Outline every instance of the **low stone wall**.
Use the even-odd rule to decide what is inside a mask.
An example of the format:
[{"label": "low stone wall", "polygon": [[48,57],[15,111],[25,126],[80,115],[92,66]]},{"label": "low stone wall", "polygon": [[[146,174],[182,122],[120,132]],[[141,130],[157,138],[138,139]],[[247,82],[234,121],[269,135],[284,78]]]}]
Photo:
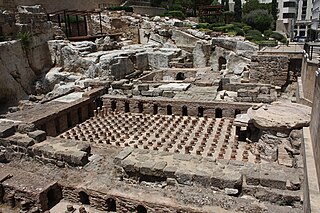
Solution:
[{"label": "low stone wall", "polygon": [[250,83],[230,83],[230,79],[222,79],[222,90],[225,90],[237,92],[236,102],[237,101],[241,102],[270,103],[277,100],[277,92],[276,87],[270,84]]},{"label": "low stone wall", "polygon": [[97,191],[93,189],[70,187],[67,186],[63,188],[63,195],[64,199],[68,200],[74,203],[78,203],[89,204],[95,208],[102,211],[121,212],[150,212],[154,213],[159,212],[169,212],[194,213],[204,211],[200,208],[198,208],[183,206],[179,205],[165,197],[158,197],[158,199],[153,196],[153,199],[149,200],[145,200],[140,196],[136,196],[118,191],[115,189],[110,190],[109,192],[105,192]]},{"label": "low stone wall", "polygon": [[313,104],[311,117],[310,128],[311,140],[312,140],[314,156],[315,158],[318,180],[319,186],[320,184],[320,100],[320,72],[318,71],[317,71],[315,79],[315,86]]},{"label": "low stone wall", "polygon": [[314,92],[315,82],[315,73],[317,70],[319,66],[318,62],[311,61],[307,61],[307,59],[305,59],[303,64],[302,67],[301,78],[302,90],[303,98],[311,102],[313,101]]},{"label": "low stone wall", "polygon": [[205,116],[213,118],[224,117],[235,117],[237,114],[246,112],[253,104],[251,103],[240,103],[218,102],[198,102],[186,101],[171,99],[159,98],[155,99],[153,98],[141,97],[127,98],[124,96],[120,96],[104,95],[102,97],[104,105],[108,110],[123,112],[127,111],[137,113],[157,114],[168,115],[173,114],[177,115],[200,116]]},{"label": "low stone wall", "polygon": [[164,14],[166,10],[164,8],[158,7],[142,6],[133,6],[133,11],[134,13],[143,14],[143,15],[146,14],[150,16],[164,15],[162,14]]},{"label": "low stone wall", "polygon": [[8,119],[25,123],[34,124],[36,128],[40,129],[45,131],[48,136],[56,136],[79,123],[80,123],[86,120],[91,116],[93,116],[93,112],[97,105],[96,100],[105,92],[103,88],[95,88],[82,94],[82,98],[71,102],[60,102],[56,100],[51,101],[44,104],[38,105],[30,109],[10,114],[7,117]]}]

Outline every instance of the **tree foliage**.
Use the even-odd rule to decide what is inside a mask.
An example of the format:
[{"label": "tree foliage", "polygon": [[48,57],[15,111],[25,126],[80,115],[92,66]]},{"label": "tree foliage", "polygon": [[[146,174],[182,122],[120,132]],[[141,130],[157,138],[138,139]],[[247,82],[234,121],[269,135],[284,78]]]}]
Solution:
[{"label": "tree foliage", "polygon": [[243,11],[242,9],[243,14],[247,14],[251,12],[252,11],[260,9],[265,10],[267,10],[270,14],[271,12],[271,4],[260,3],[259,0],[247,0],[245,4],[243,6]]},{"label": "tree foliage", "polygon": [[267,10],[263,10],[259,9],[258,10],[254,10],[249,13],[245,15],[243,21],[250,26],[260,31],[260,32],[264,32],[266,30],[270,28],[273,21],[273,18],[271,14],[269,14]]},{"label": "tree foliage", "polygon": [[272,15],[274,20],[277,20],[278,10],[278,5],[277,0],[272,0],[271,7],[271,13]]},{"label": "tree foliage", "polygon": [[241,22],[242,18],[242,9],[241,0],[235,0],[234,11],[234,17],[236,22]]}]

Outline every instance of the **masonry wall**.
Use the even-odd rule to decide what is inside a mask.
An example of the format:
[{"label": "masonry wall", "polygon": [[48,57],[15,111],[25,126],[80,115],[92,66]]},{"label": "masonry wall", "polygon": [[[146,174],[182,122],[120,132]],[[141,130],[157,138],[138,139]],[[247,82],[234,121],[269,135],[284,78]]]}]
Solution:
[{"label": "masonry wall", "polygon": [[157,114],[168,115],[172,114],[186,116],[198,116],[200,117],[205,116],[213,118],[220,117],[229,117],[233,118],[237,114],[244,113],[254,104],[250,103],[239,103],[217,102],[200,102],[184,101],[169,99],[154,99],[156,100],[145,98],[130,98],[114,96],[105,95],[103,98],[103,104],[107,110],[122,112],[142,113],[151,114]]},{"label": "masonry wall", "polygon": [[310,130],[313,147],[314,154],[315,158],[317,173],[319,186],[320,184],[320,73],[318,70],[315,79],[315,84],[314,95],[312,113],[311,117]]},{"label": "masonry wall", "polygon": [[304,98],[312,102],[314,94],[315,76],[315,72],[318,68],[319,67],[318,63],[316,63],[309,61],[305,60],[307,61],[303,64],[302,74],[301,72],[301,77],[303,88],[303,92]]},{"label": "masonry wall", "polygon": [[261,83],[270,84],[281,87],[285,85],[287,81],[288,75],[288,69],[289,61],[288,57],[284,56],[261,55],[252,56],[252,57],[250,65],[250,82],[255,83]]}]

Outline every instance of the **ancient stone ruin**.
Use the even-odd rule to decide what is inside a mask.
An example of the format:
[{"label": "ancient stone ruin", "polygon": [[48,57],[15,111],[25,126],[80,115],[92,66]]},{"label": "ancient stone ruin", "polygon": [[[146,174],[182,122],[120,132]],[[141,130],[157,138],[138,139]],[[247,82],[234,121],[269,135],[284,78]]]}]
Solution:
[{"label": "ancient stone ruin", "polygon": [[[0,12],[0,32],[6,39],[0,45],[0,212],[49,213],[74,212],[266,212],[274,213],[319,212],[320,155],[319,140],[319,74],[315,75],[319,62],[309,61],[302,47],[260,48],[241,37],[232,37],[203,32],[193,27],[198,23],[188,20],[183,21],[166,17],[143,15],[121,11],[48,11],[40,6],[17,6],[7,1]],[[77,22],[67,22],[72,13],[76,16]]]}]

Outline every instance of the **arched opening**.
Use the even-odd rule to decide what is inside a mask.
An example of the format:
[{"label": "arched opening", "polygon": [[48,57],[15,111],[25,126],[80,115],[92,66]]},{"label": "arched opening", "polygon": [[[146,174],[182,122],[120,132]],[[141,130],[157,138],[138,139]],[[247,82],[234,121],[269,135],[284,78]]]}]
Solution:
[{"label": "arched opening", "polygon": [[117,105],[116,101],[112,100],[114,101],[111,101],[111,110],[114,111],[115,111],[117,106],[115,105]]},{"label": "arched opening", "polygon": [[182,116],[188,116],[188,111],[187,106],[183,106],[182,109]]},{"label": "arched opening", "polygon": [[108,198],[106,201],[108,211],[111,211],[116,212],[116,201],[112,198]]},{"label": "arched opening", "polygon": [[142,205],[138,205],[137,208],[137,212],[140,213],[147,213],[147,209],[143,206]]},{"label": "arched opening", "polygon": [[172,106],[171,105],[167,105],[167,115],[172,115]]},{"label": "arched opening", "polygon": [[235,118],[236,116],[236,115],[241,114],[241,110],[239,109],[235,109]]},{"label": "arched opening", "polygon": [[215,117],[218,118],[222,118],[222,109],[221,108],[217,108],[216,110],[215,108]]},{"label": "arched opening", "polygon": [[60,122],[58,117],[54,119],[55,126],[56,132],[56,134],[60,134]]},{"label": "arched opening", "polygon": [[60,187],[58,186],[51,188],[47,193],[47,205],[48,209],[50,209],[60,202],[60,201],[62,198],[62,191]]},{"label": "arched opening", "polygon": [[203,107],[199,106],[201,107],[198,107],[198,117],[203,117],[204,113],[204,111]]},{"label": "arched opening", "polygon": [[125,110],[124,108],[125,112],[126,113],[130,112],[130,107],[128,102],[125,102],[125,107],[124,105]]},{"label": "arched opening", "polygon": [[176,79],[177,80],[185,80],[185,76],[184,73],[180,72],[178,74],[177,72]]},{"label": "arched opening", "polygon": [[83,120],[82,113],[82,109],[80,108],[78,108],[77,113],[79,121],[80,124]]},{"label": "arched opening", "polygon": [[158,106],[159,105],[155,104],[153,106],[153,113],[154,115],[158,114]]},{"label": "arched opening", "polygon": [[219,71],[222,70],[223,65],[226,65],[227,64],[227,60],[225,58],[221,56],[220,58],[219,56],[218,63],[219,67]]},{"label": "arched opening", "polygon": [[80,202],[83,204],[85,204],[90,205],[90,202],[88,194],[82,191],[80,192],[79,193]]},{"label": "arched opening", "polygon": [[71,129],[72,125],[71,112],[68,112],[67,115],[67,123],[69,129],[70,127]]},{"label": "arched opening", "polygon": [[103,102],[101,98],[100,97],[95,100],[96,106],[96,108],[100,107],[100,109],[103,105]]},{"label": "arched opening", "polygon": [[139,102],[138,105],[138,109],[139,113],[142,113],[143,111],[143,103]]}]

